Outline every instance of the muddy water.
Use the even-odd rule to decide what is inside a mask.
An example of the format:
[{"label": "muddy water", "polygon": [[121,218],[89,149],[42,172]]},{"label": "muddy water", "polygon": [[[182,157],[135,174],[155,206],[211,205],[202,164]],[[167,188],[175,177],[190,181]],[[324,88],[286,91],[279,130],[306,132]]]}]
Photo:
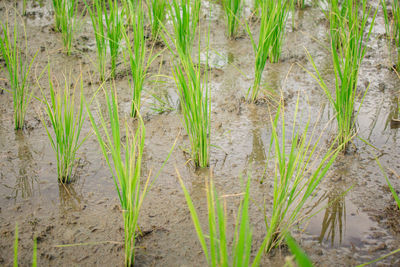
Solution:
[{"label": "muddy water", "polygon": [[[11,95],[5,93],[0,95],[0,265],[11,266],[15,223],[19,224],[19,260],[23,267],[30,264],[34,236],[38,237],[38,260],[40,265],[47,266],[93,265],[116,266],[123,264],[123,227],[121,213],[113,182],[95,139],[92,135],[80,150],[74,183],[64,186],[57,183],[55,158],[41,121],[43,118],[40,103],[34,99],[27,116],[27,129],[22,132],[13,131]],[[400,152],[399,128],[391,122],[397,103],[400,81],[388,67],[393,56],[386,41],[382,37],[384,30],[382,14],[378,13],[377,23],[360,74],[359,88],[362,93],[371,84],[358,118],[358,134],[380,150],[374,150],[356,138],[352,153],[339,157],[305,212],[315,215],[294,230],[294,235],[318,266],[348,266],[374,259],[398,248],[400,244],[398,221],[399,213],[393,209],[393,201],[384,178],[374,160],[375,153],[383,164],[400,174]],[[244,35],[236,40],[227,40],[224,36],[224,24],[220,6],[205,0],[203,14],[209,14],[205,9],[211,6],[211,48],[210,55],[212,103],[212,131],[211,170],[218,190],[223,194],[235,194],[241,191],[240,174],[253,173],[251,190],[254,204],[251,208],[251,218],[256,246],[260,245],[265,231],[264,218],[259,206],[271,201],[272,176],[268,170],[263,185],[259,182],[263,172],[268,150],[270,133],[268,104],[250,105],[241,101],[253,79],[253,54],[249,39]],[[205,224],[204,177],[210,175],[208,170],[194,170],[185,151],[190,145],[182,125],[173,81],[160,79],[166,83],[147,82],[142,113],[145,119],[146,135],[144,174],[158,171],[177,137],[179,142],[169,161],[149,192],[142,210],[140,225],[143,235],[139,240],[136,255],[136,265],[179,266],[201,266],[205,263],[177,177],[175,167],[179,171]],[[323,92],[301,66],[312,69],[306,58],[304,47],[310,52],[324,77],[332,81],[332,68],[329,54],[320,44],[326,44],[328,24],[318,8],[309,7],[295,14],[295,28],[289,20],[281,63],[266,66],[264,81],[269,91],[275,92],[282,89],[286,102],[288,124],[293,114],[297,95],[299,95],[300,112],[305,122],[311,113],[311,121],[316,124],[317,130],[324,132],[321,148],[328,145],[335,133],[335,123],[325,124],[334,116]],[[28,1],[28,15],[23,18],[27,24],[27,32],[31,54],[39,50],[35,68],[37,76],[50,59],[53,74],[61,80],[63,72],[75,77],[81,72],[84,78],[84,93],[89,98],[96,89],[96,70],[92,63],[96,57],[92,32],[88,19],[76,39],[76,52],[68,58],[62,53],[59,33],[54,33],[50,1],[34,2]],[[122,112],[128,115],[130,104],[130,92],[127,76],[121,75],[116,82]],[[151,92],[165,97],[174,111],[160,114],[151,110],[154,101]],[[281,266],[288,251],[283,249],[264,259],[264,266]],[[228,200],[228,213],[233,220],[239,199],[231,196]],[[2,1],[0,12],[2,19],[15,1]],[[161,74],[169,74],[168,53],[155,63],[166,62]],[[399,265],[398,257],[394,256],[381,261],[383,265]],[[400,188],[400,182],[390,175],[395,188]],[[90,124],[86,123],[83,134],[90,133]],[[150,73],[156,75],[159,68],[156,63]],[[122,75],[126,69],[122,63],[118,70]],[[40,80],[40,84],[47,90],[46,80]],[[0,80],[1,86],[7,86],[6,80]],[[0,77],[5,78],[6,74],[3,69]],[[35,74],[30,81],[36,84]]]}]

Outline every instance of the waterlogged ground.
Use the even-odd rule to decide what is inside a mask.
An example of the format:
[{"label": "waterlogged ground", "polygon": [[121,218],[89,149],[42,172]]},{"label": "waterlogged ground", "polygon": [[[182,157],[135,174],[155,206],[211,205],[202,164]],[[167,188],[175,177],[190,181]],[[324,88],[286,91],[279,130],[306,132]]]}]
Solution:
[{"label": "waterlogged ground", "polygon": [[[261,243],[265,232],[263,202],[269,215],[272,190],[272,168],[268,168],[263,183],[260,182],[268,152],[270,133],[269,106],[274,113],[273,106],[265,104],[251,105],[244,102],[243,97],[253,81],[253,54],[249,39],[245,34],[232,42],[224,37],[224,22],[220,4],[203,0],[203,14],[209,14],[208,8],[212,7],[211,18],[210,84],[212,95],[212,145],[210,170],[195,170],[188,160],[189,141],[182,124],[174,84],[171,80],[153,76],[145,85],[146,90],[142,112],[146,127],[145,159],[143,176],[150,172],[154,174],[159,170],[176,138],[177,145],[170,159],[149,192],[141,212],[140,225],[143,234],[137,242],[136,261],[137,266],[205,266],[205,261],[177,178],[176,169],[180,172],[205,225],[206,217],[204,178],[211,174],[220,193],[226,195],[234,195],[241,192],[241,178],[251,172],[251,221],[254,239],[254,252]],[[57,182],[55,158],[42,123],[43,113],[40,102],[34,98],[28,112],[26,130],[17,133],[13,129],[12,100],[10,93],[4,92],[0,97],[0,265],[10,266],[12,262],[15,223],[19,228],[19,261],[22,267],[30,265],[34,235],[38,241],[38,261],[40,266],[122,266],[124,257],[122,216],[113,182],[94,136],[90,136],[79,152],[79,159],[74,182],[68,185],[61,185]],[[400,131],[397,125],[391,122],[400,88],[400,80],[390,68],[393,55],[385,39],[382,13],[379,12],[359,78],[359,91],[364,92],[369,87],[358,121],[358,135],[379,149],[373,149],[358,139],[354,140],[351,153],[339,156],[308,208],[309,214],[321,211],[292,232],[317,266],[351,266],[378,258],[400,247],[399,212],[396,208],[383,176],[374,159],[376,155],[384,166],[400,174]],[[310,6],[296,13],[293,26],[289,19],[281,63],[267,65],[264,80],[269,91],[276,92],[282,89],[286,104],[286,118],[288,125],[293,117],[296,100],[299,94],[299,115],[305,123],[309,115],[318,132],[322,132],[321,149],[325,150],[335,133],[335,123],[326,124],[334,116],[323,92],[302,67],[311,70],[305,51],[309,51],[324,77],[331,82],[333,72],[329,53],[326,51],[328,24],[319,8]],[[75,52],[70,56],[63,55],[60,35],[54,32],[50,0],[38,2],[28,0],[27,15],[21,19],[25,20],[30,55],[38,51],[30,82],[37,89],[37,79],[49,60],[54,75],[61,80],[71,74],[73,84],[77,76],[82,73],[85,96],[89,99],[98,87],[95,65],[96,54],[92,30],[87,17],[75,42]],[[130,91],[124,63],[118,66],[119,77],[115,84],[119,94],[122,116],[128,115],[130,104]],[[152,111],[152,92],[164,97],[175,111],[160,114]],[[281,266],[289,252],[282,247],[263,259],[263,266]],[[163,64],[160,74],[170,75],[169,54],[163,53],[150,70],[152,75],[159,73],[159,64]],[[0,18],[14,20],[13,1],[5,0],[0,2]],[[230,223],[234,220],[239,196],[226,197]],[[400,266],[400,257],[395,255],[376,264],[380,266]],[[400,189],[400,182],[389,170],[389,176],[395,188]],[[7,87],[5,69],[0,72],[0,86]],[[90,134],[90,124],[86,122],[83,133]],[[46,79],[38,81],[47,91]],[[21,1],[17,1],[17,9],[21,10]],[[257,32],[259,27],[255,24],[252,28]],[[375,8],[378,1],[370,1]],[[35,95],[40,97],[40,91],[36,89]],[[246,8],[246,17],[251,12]],[[97,102],[102,103],[101,94]]]}]

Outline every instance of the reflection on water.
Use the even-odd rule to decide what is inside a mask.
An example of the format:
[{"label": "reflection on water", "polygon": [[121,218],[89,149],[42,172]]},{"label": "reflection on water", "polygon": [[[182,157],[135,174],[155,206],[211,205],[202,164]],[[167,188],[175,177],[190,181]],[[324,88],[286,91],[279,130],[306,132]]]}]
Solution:
[{"label": "reflection on water", "polygon": [[363,212],[349,200],[346,201],[346,189],[336,187],[322,195],[315,203],[310,213],[311,214],[317,211],[320,207],[325,209],[311,217],[311,218],[306,226],[306,231],[311,234],[317,236],[320,242],[333,247],[360,247],[364,246],[364,237],[370,233],[372,229],[377,227],[377,223],[370,218],[367,214]]},{"label": "reflection on water", "polygon": [[228,52],[228,64],[230,64],[234,63],[235,59],[235,57],[233,53],[232,52]]},{"label": "reflection on water", "polygon": [[261,138],[261,132],[260,128],[257,127],[252,130],[253,139],[252,144],[252,151],[250,155],[249,156],[249,163],[259,163],[261,164],[265,162],[266,158],[264,144]]},{"label": "reflection on water", "polygon": [[392,129],[396,129],[400,128],[400,96],[398,97],[394,97],[392,102],[391,103],[390,112],[388,118],[389,121],[390,119],[390,128]]},{"label": "reflection on water", "polygon": [[[78,211],[82,209],[81,200],[82,202],[83,196],[81,191],[82,185],[78,184],[67,184],[59,183],[59,194],[60,206],[60,210],[62,214],[67,212],[68,211]],[[77,190],[77,188],[79,189],[81,190]]]},{"label": "reflection on water", "polygon": [[17,199],[19,195],[24,199],[28,198],[32,196],[34,191],[34,183],[36,179],[36,173],[35,175],[36,165],[34,162],[30,146],[26,140],[24,134],[20,131],[16,131],[16,141],[18,148],[17,159],[18,157],[18,171],[16,175],[16,183],[14,189],[14,198]]},{"label": "reflection on water", "polygon": [[346,226],[346,213],[345,196],[345,192],[338,190],[334,190],[325,194],[319,201],[323,201],[325,198],[329,204],[327,208],[325,209],[324,216],[322,220],[321,232],[318,239],[321,243],[325,240],[330,241],[332,247],[333,245],[334,247],[335,241],[341,244]]}]

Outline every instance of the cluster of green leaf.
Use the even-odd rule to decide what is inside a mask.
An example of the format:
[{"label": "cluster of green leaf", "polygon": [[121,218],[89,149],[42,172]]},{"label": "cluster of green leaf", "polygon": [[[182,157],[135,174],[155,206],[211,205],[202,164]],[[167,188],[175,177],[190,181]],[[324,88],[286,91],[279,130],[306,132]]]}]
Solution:
[{"label": "cluster of green leaf", "polygon": [[389,15],[390,13],[388,10],[386,2],[388,1],[381,0],[381,4],[382,4],[385,23],[386,32],[390,39],[395,43],[395,47],[397,51],[397,56],[396,69],[400,71],[400,5],[399,1],[395,0],[391,1],[391,14],[392,16]]},{"label": "cluster of green leaf", "polygon": [[367,0],[344,0],[340,5],[338,0],[331,0],[329,13],[330,29],[331,52],[333,63],[335,83],[335,95],[331,93],[330,89],[318,70],[310,54],[307,53],[317,75],[311,74],[317,81],[327,96],[336,113],[336,116],[339,144],[344,144],[343,149],[346,149],[347,144],[355,133],[355,126],[357,117],[364,98],[368,90],[363,94],[359,110],[355,111],[355,102],[359,96],[357,92],[358,76],[360,67],[366,52],[366,46],[365,41],[369,39],[373,28],[377,11],[373,14],[371,23],[367,26],[368,19],[370,18],[372,11],[371,7],[367,8]]},{"label": "cluster of green leaf", "polygon": [[[0,25],[4,36],[0,36],[0,51],[4,60],[9,77],[9,81],[11,86],[10,90],[3,88],[7,91],[11,92],[13,98],[14,120],[14,126],[16,130],[24,128],[25,117],[29,103],[31,102],[33,94],[33,90],[30,86],[28,78],[34,61],[36,57],[37,53],[29,61],[28,56],[26,35],[24,33],[25,44],[21,43],[19,39],[20,37],[18,26],[17,19],[14,20],[13,28],[10,28],[8,17],[5,22],[0,21]],[[25,51],[22,51],[23,47],[25,47]]]},{"label": "cluster of green leaf", "polygon": [[225,13],[226,20],[227,34],[228,38],[233,38],[237,35],[239,26],[240,26],[240,22],[242,15],[244,5],[244,1],[242,0],[223,0],[222,3]]},{"label": "cluster of green leaf", "polygon": [[287,0],[266,0],[260,2],[261,6],[261,13],[260,30],[258,42],[257,44],[248,24],[246,24],[246,31],[250,37],[255,55],[255,76],[253,86],[249,88],[247,95],[248,101],[255,102],[258,96],[261,84],[262,74],[265,68],[268,58],[272,64],[273,63],[279,60],[281,52],[288,13],[290,6],[290,2]]},{"label": "cluster of green leaf", "polygon": [[[42,120],[52,147],[56,154],[58,179],[63,183],[69,183],[72,177],[76,159],[76,154],[79,148],[86,139],[86,137],[81,140],[80,135],[85,120],[86,114],[84,107],[84,99],[82,95],[83,83],[81,76],[76,80],[74,88],[71,91],[70,84],[70,80],[65,77],[64,84],[64,88],[61,88],[56,79],[54,83],[49,66],[48,71],[48,81],[50,92],[50,100],[46,97],[44,89],[40,88],[42,93],[46,113],[49,118],[52,130],[47,126],[46,120]],[[76,106],[76,86],[80,86],[79,102]]]}]

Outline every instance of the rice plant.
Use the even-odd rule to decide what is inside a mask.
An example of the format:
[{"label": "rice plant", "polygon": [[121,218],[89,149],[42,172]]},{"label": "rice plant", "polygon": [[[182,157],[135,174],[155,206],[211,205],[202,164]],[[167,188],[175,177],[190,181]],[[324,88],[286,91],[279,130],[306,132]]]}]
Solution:
[{"label": "rice plant", "polygon": [[[106,1],[103,2],[103,13],[105,19],[106,27],[106,34],[108,42],[110,54],[111,68],[111,77],[115,79],[116,71],[116,67],[119,53],[120,45],[121,41],[123,37],[122,28],[124,22],[122,13],[119,9],[118,0],[108,0],[109,13],[107,11],[106,6]],[[101,0],[96,0],[93,2],[102,2]]]},{"label": "rice plant", "polygon": [[[14,267],[18,267],[18,243],[19,245],[18,236],[18,224],[17,222],[15,226],[14,243],[14,258],[13,265]],[[33,250],[32,259],[32,267],[36,267],[37,265],[37,240],[38,239],[34,238]]]},{"label": "rice plant", "polygon": [[381,0],[381,3],[383,7],[383,10],[385,22],[386,32],[390,39],[395,43],[395,47],[397,51],[397,61],[395,65],[397,70],[400,70],[400,5],[399,1],[395,0],[392,1],[391,4],[392,9],[391,12],[392,16],[390,17],[386,2],[387,1]]},{"label": "rice plant", "polygon": [[[61,22],[63,14],[62,9],[63,11],[63,4],[64,0],[52,0],[54,12],[55,28],[57,31],[61,31]],[[64,15],[66,15],[65,12]]]},{"label": "rice plant", "polygon": [[278,61],[280,57],[286,23],[290,6],[289,0],[268,0],[260,2],[261,8],[261,14],[260,31],[257,45],[248,25],[246,23],[246,30],[250,37],[255,55],[255,76],[253,86],[248,89],[247,96],[249,101],[254,102],[257,98],[260,88],[262,75],[268,59],[273,63]]},{"label": "rice plant", "polygon": [[[37,52],[29,62],[28,58],[27,39],[25,34],[24,36],[25,40],[25,44],[21,43],[19,39],[20,38],[17,21],[15,18],[13,28],[10,27],[8,20],[4,23],[0,21],[1,28],[4,36],[0,36],[0,48],[9,76],[10,89],[4,88],[4,90],[12,93],[14,114],[14,127],[16,130],[24,128],[25,117],[28,107],[33,95],[33,91],[28,80],[32,65],[36,57]],[[23,52],[23,45],[25,46],[25,50]]]},{"label": "rice plant", "polygon": [[302,267],[312,267],[313,265],[311,261],[307,255],[303,250],[297,243],[290,235],[291,234],[286,234],[285,238],[285,242],[288,246],[297,264],[298,265],[295,265],[292,259],[293,258],[286,258],[286,260],[285,267],[292,267],[297,266]]},{"label": "rice plant", "polygon": [[168,4],[166,0],[146,0],[146,1],[148,8],[148,16],[150,20],[151,28],[151,34],[152,38],[154,41],[158,40],[161,28],[163,23],[164,25],[166,17],[167,5]]},{"label": "rice plant", "polygon": [[201,2],[200,0],[172,0],[172,2],[168,5],[169,9],[169,13],[172,21],[174,34],[173,38],[171,38],[177,50],[179,55],[185,55],[187,56],[191,54],[191,49],[194,43],[194,40],[196,36],[196,32],[199,21],[199,18]]},{"label": "rice plant", "polygon": [[106,28],[104,24],[103,17],[103,8],[102,1],[97,0],[93,1],[93,6],[89,6],[85,0],[85,3],[90,16],[94,32],[96,44],[97,56],[97,65],[101,81],[104,81],[106,77],[106,69],[107,49]]},{"label": "rice plant", "polygon": [[[355,111],[355,101],[361,95],[357,93],[357,88],[359,69],[366,52],[365,40],[369,39],[373,28],[377,10],[373,15],[370,25],[367,28],[367,21],[371,14],[371,8],[367,8],[367,0],[358,1],[354,0],[347,0],[343,2],[340,10],[336,7],[335,1],[332,1],[329,17],[330,21],[331,50],[335,79],[335,97],[331,92],[318,70],[310,54],[307,53],[308,57],[314,68],[316,75],[310,73],[317,81],[327,96],[336,113],[339,144],[344,144],[343,148],[346,152],[346,144],[355,133],[355,125],[358,114],[367,90],[362,96],[361,103],[357,111]],[[363,34],[368,30],[367,35]]]},{"label": "rice plant", "polygon": [[[285,235],[295,224],[300,222],[301,212],[306,203],[310,200],[340,151],[337,149],[333,149],[333,145],[328,148],[326,152],[318,151],[319,143],[321,136],[316,134],[316,127],[310,129],[310,118],[300,130],[297,121],[297,117],[299,105],[297,101],[293,122],[291,137],[287,140],[283,103],[280,104],[274,119],[272,118],[270,148],[274,159],[273,190],[273,203],[270,214],[265,217],[267,233],[263,242],[266,252],[270,252],[273,248],[278,246],[283,242]],[[268,159],[266,167],[270,164]],[[279,121],[281,125],[278,130]]]},{"label": "rice plant", "polygon": [[179,61],[174,63],[173,68],[173,78],[177,88],[184,120],[185,128],[189,136],[191,147],[191,151],[192,159],[196,167],[207,167],[209,163],[210,135],[210,118],[211,114],[210,91],[208,84],[208,52],[209,48],[208,35],[207,40],[205,67],[202,69],[200,57],[201,53],[200,40],[198,46],[197,64],[194,63],[192,57],[186,54],[184,50],[177,48]]},{"label": "rice plant", "polygon": [[138,6],[132,6],[135,4],[130,1],[125,2],[133,11],[131,18],[130,18],[133,22],[134,26],[132,27],[133,33],[133,43],[132,45],[130,37],[124,27],[122,31],[125,43],[124,53],[128,55],[130,65],[130,69],[133,81],[132,103],[131,108],[131,116],[135,118],[140,110],[141,104],[141,96],[143,88],[143,84],[147,74],[148,69],[158,54],[154,55],[152,54],[153,48],[148,52],[144,31],[144,16],[141,1],[136,4]]},{"label": "rice plant", "polygon": [[[53,80],[49,66],[48,71],[48,78],[50,93],[50,99],[47,98],[43,89],[41,88],[45,110],[52,127],[52,131],[47,125],[46,121],[42,120],[52,147],[56,154],[57,164],[57,173],[59,181],[63,183],[70,183],[73,175],[77,151],[86,139],[86,137],[81,140],[80,135],[85,118],[84,105],[84,99],[82,95],[83,85],[82,77],[78,77],[74,83],[74,87],[71,91],[70,79],[64,78],[64,89],[59,85],[57,80]],[[78,104],[75,103],[76,89],[79,85],[80,89],[79,100]]]},{"label": "rice plant", "polygon": [[67,55],[70,55],[72,48],[72,44],[78,25],[78,18],[77,14],[78,10],[78,0],[61,0],[59,11],[60,12],[59,17],[59,26],[58,30],[61,32],[63,44],[65,49],[66,49]]},{"label": "rice plant", "polygon": [[[95,119],[89,108],[87,108],[89,117],[95,134],[113,178],[120,202],[123,213],[125,240],[125,266],[131,266],[134,264],[136,231],[138,228],[138,220],[141,207],[148,188],[149,180],[148,178],[143,186],[141,182],[141,167],[145,137],[145,128],[140,115],[136,131],[131,128],[126,121],[122,126],[119,115],[117,94],[115,88],[109,92],[103,88],[106,102],[107,118],[102,113],[100,106],[98,108],[98,120]],[[120,141],[124,134],[126,141]],[[125,129],[121,132],[121,127]]]},{"label": "rice plant", "polygon": [[237,35],[239,26],[240,26],[240,22],[242,15],[244,5],[244,1],[242,0],[222,0],[222,4],[225,12],[226,21],[227,33],[228,38],[233,38]]},{"label": "rice plant", "polygon": [[27,0],[23,0],[22,13],[23,16],[27,15],[26,14]]},{"label": "rice plant", "polygon": [[[230,252],[228,246],[230,243],[228,239],[226,206],[220,202],[226,201],[217,195],[212,179],[206,179],[205,183],[207,199],[208,217],[208,233],[204,233],[201,226],[200,221],[192,200],[178,172],[179,181],[184,193],[185,197],[197,235],[207,262],[209,266],[250,266],[251,251],[252,245],[252,230],[250,226],[249,210],[250,198],[250,176],[247,180],[244,194],[238,209],[237,217],[235,226],[233,243]],[[256,258],[251,265],[254,266],[259,266],[261,258]],[[265,248],[261,246],[258,250],[261,256]],[[209,242],[205,241],[209,238]]]}]

